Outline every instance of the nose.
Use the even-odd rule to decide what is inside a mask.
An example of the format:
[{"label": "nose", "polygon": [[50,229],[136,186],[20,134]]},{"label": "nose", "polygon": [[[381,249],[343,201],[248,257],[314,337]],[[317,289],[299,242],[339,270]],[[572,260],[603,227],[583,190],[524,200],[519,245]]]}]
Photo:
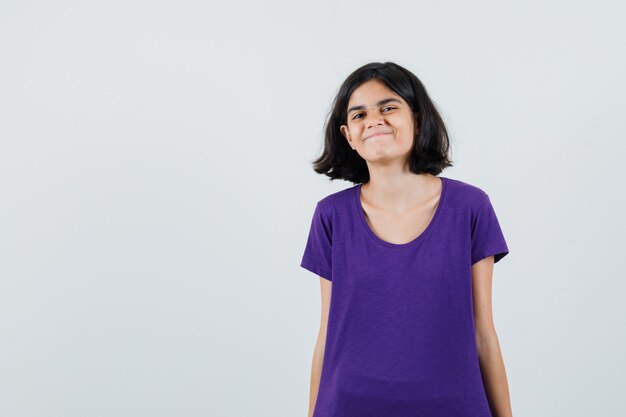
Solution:
[{"label": "nose", "polygon": [[373,126],[384,124],[384,118],[380,115],[376,114],[369,117],[366,123],[366,127],[369,128]]}]

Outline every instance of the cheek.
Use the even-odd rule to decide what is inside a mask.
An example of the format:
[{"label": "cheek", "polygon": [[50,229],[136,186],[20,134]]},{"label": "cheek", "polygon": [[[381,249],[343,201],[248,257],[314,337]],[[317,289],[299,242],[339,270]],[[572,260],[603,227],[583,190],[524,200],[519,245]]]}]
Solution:
[{"label": "cheek", "polygon": [[412,123],[411,121],[405,121],[402,126],[403,131],[409,136],[413,136],[415,132],[415,127]]},{"label": "cheek", "polygon": [[350,132],[353,137],[361,135],[363,131],[363,127],[359,124],[354,124],[350,126],[349,127]]}]

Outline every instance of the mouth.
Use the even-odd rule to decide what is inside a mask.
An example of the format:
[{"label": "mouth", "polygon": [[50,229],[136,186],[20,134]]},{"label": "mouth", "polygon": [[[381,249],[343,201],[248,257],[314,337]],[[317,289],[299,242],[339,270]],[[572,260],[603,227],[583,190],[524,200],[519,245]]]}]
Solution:
[{"label": "mouth", "polygon": [[377,133],[379,134],[375,134],[364,139],[365,140],[366,140],[376,137],[385,135],[389,135],[391,133]]}]

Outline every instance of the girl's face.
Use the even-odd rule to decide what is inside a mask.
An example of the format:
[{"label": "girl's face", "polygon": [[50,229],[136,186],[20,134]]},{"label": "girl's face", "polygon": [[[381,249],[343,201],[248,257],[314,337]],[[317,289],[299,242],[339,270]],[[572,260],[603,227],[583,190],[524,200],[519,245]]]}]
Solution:
[{"label": "girl's face", "polygon": [[348,104],[347,125],[342,125],[340,129],[352,148],[364,159],[369,163],[378,163],[386,165],[394,161],[404,165],[408,159],[409,153],[413,145],[415,130],[415,122],[411,108],[405,100],[375,78],[362,84],[353,91]]}]

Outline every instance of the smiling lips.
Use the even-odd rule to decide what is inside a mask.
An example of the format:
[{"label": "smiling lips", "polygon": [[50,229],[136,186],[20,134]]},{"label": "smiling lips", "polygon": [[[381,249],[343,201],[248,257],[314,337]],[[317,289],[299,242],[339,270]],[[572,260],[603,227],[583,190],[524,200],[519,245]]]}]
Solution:
[{"label": "smiling lips", "polygon": [[378,133],[374,133],[374,134],[369,136],[365,138],[365,140],[378,136],[390,134],[390,132],[380,132]]}]

